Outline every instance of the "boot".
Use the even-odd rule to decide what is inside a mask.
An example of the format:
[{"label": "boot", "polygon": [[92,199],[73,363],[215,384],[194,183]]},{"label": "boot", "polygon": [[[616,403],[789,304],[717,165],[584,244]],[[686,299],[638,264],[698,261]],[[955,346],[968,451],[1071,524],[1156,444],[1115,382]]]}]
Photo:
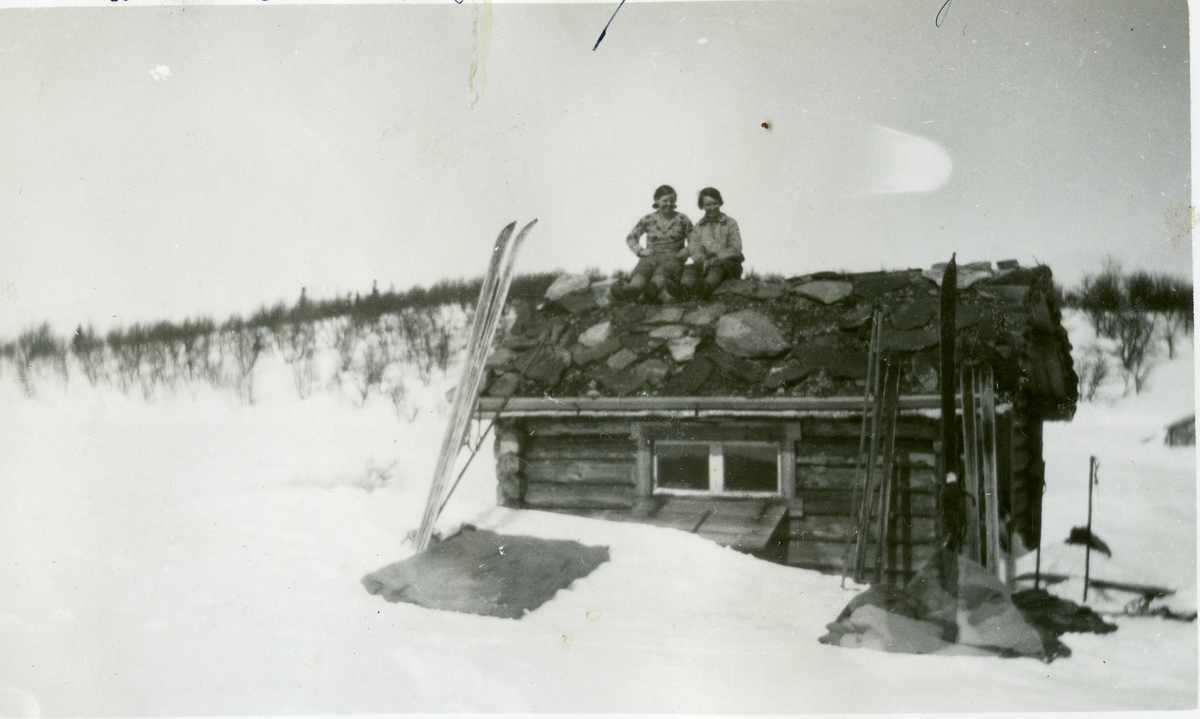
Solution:
[{"label": "boot", "polygon": [[634,292],[627,282],[620,281],[613,284],[610,289],[610,293],[613,299],[618,302],[627,302],[634,299]]}]

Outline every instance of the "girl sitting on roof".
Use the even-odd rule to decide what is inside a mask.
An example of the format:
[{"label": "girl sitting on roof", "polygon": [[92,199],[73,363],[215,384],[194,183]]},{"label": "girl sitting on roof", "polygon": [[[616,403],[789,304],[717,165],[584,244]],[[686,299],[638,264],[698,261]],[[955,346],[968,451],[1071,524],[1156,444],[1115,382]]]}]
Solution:
[{"label": "girl sitting on roof", "polygon": [[682,282],[683,292],[708,297],[725,279],[741,277],[744,259],[739,228],[735,220],[722,212],[723,200],[719,190],[708,186],[699,192],[698,205],[705,213],[704,217],[697,223],[690,236],[688,242],[693,263],[684,268]]},{"label": "girl sitting on roof", "polygon": [[[612,290],[618,299],[640,299],[650,301],[659,296],[664,290],[677,297],[680,293],[678,282],[688,255],[685,243],[694,228],[689,218],[675,211],[677,195],[672,187],[663,184],[654,193],[654,207],[656,211],[641,218],[626,238],[629,249],[640,258],[627,285],[615,285]],[[641,243],[641,238],[644,234],[646,238],[645,247]]]}]

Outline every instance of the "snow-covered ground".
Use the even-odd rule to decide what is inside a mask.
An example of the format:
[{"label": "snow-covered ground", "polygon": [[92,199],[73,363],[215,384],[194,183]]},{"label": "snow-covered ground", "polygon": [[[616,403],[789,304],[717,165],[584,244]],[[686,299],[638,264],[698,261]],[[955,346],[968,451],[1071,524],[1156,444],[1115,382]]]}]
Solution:
[{"label": "snow-covered ground", "polygon": [[[464,521],[501,532],[570,539],[610,547],[611,560],[519,621],[427,610],[370,596],[359,582],[363,575],[413,553],[404,536],[418,525],[445,422],[447,378],[410,392],[415,421],[400,418],[390,399],[374,396],[363,405],[335,391],[297,399],[287,366],[268,356],[259,372],[254,406],[207,388],[149,402],[73,377],[68,387],[43,381],[37,399],[25,398],[11,376],[0,377],[0,715],[123,716],[480,712],[825,713],[1126,710],[1192,708],[1197,702],[1197,624],[1121,616],[1113,635],[1064,635],[1074,655],[1048,664],[1026,659],[915,656],[828,647],[816,641],[857,589],[840,588],[840,578],[761,562],[678,531],[495,508],[490,441],[468,472],[440,524],[449,529]],[[1081,406],[1074,422],[1047,425],[1043,570],[1079,574],[1083,556],[1062,543],[1071,527],[1086,523],[1088,456],[1101,459],[1093,526],[1114,552],[1110,562],[1093,554],[1093,575],[1108,579],[1136,578],[1179,589],[1169,606],[1193,610],[1196,600],[1195,451],[1162,445],[1163,426],[1194,411],[1192,348],[1156,368],[1144,394],[1118,399],[1119,387],[1105,388],[1109,399]],[[1086,326],[1072,317],[1076,346],[1087,343]],[[1093,594],[1101,609],[1123,603]],[[1078,601],[1078,588],[1067,582],[1062,594]]]}]

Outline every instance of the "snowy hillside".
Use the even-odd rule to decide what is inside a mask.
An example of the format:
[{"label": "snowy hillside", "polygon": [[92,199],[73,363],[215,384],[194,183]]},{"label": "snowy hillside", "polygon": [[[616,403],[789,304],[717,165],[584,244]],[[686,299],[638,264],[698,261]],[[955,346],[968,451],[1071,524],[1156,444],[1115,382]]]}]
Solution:
[{"label": "snowy hillside", "polygon": [[[387,395],[360,400],[332,389],[298,399],[287,364],[267,356],[258,367],[253,406],[205,386],[151,401],[73,376],[66,387],[50,378],[31,400],[9,373],[0,382],[0,589],[0,715],[119,716],[485,712],[795,713],[1178,709],[1197,706],[1197,625],[1149,617],[1116,617],[1117,633],[1063,636],[1074,656],[1045,665],[1035,660],[901,655],[823,646],[816,639],[859,589],[842,587],[840,578],[759,561],[675,530],[496,508],[490,440],[486,442],[440,522],[444,530],[466,521],[503,533],[561,538],[610,547],[611,560],[519,621],[459,614],[385,602],[362,589],[362,576],[413,553],[405,537],[420,521],[455,377],[410,384],[404,418]],[[1086,523],[1088,456],[1101,459],[1093,529],[1114,550],[1112,560],[1092,554],[1093,575],[1107,579],[1139,579],[1179,590],[1166,604],[1180,610],[1196,608],[1195,448],[1167,448],[1161,439],[1165,425],[1195,410],[1191,347],[1172,361],[1161,360],[1142,395],[1120,398],[1120,384],[1107,386],[1103,401],[1082,404],[1073,422],[1047,425],[1043,571],[1080,575],[1083,553],[1063,543],[1071,527]],[[1077,349],[1088,342],[1086,323],[1072,316],[1069,326]],[[1094,596],[1096,608],[1119,610],[1127,597]],[[1069,580],[1054,590],[1077,602],[1082,586]]]}]

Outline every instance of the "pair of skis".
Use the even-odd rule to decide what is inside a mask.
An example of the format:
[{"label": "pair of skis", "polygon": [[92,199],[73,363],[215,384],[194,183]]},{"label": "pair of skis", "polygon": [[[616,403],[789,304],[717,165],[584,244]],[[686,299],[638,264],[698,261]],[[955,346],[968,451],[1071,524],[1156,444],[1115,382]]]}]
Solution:
[{"label": "pair of skis", "polygon": [[451,415],[439,454],[432,485],[416,540],[416,550],[419,554],[427,548],[436,522],[451,489],[450,481],[458,455],[465,442],[470,423],[483,380],[486,360],[503,314],[503,308],[512,279],[516,255],[527,234],[537,221],[533,220],[514,236],[515,222],[505,227],[497,238],[487,272],[483,281],[473,320],[460,381],[456,385]]},{"label": "pair of skis", "polygon": [[[893,484],[892,479],[900,368],[882,357],[882,311],[876,306],[872,318],[872,331],[869,348],[868,373],[864,397],[863,418],[856,475],[860,478],[863,489],[862,502],[858,504],[851,572],[855,581],[861,583],[864,579],[873,512],[877,527],[873,582],[880,583],[883,579],[883,568],[889,536]],[[856,479],[856,488],[861,482]]]},{"label": "pair of skis", "polygon": [[[877,306],[873,314],[863,414],[855,488],[862,487],[862,501],[852,503],[856,513],[855,527],[844,568],[858,583],[864,580],[873,513],[876,508],[877,529],[874,580],[878,584],[883,578],[883,561],[888,534],[891,505],[891,480],[898,392],[898,368],[892,369],[881,357],[882,314]],[[957,473],[956,380],[957,370],[955,356],[957,285],[956,257],[952,256],[944,272],[940,288],[939,331],[942,464],[940,470],[939,487],[946,488],[947,474]],[[949,530],[939,511],[938,536]],[[943,497],[939,497],[939,507],[943,504]]]}]

